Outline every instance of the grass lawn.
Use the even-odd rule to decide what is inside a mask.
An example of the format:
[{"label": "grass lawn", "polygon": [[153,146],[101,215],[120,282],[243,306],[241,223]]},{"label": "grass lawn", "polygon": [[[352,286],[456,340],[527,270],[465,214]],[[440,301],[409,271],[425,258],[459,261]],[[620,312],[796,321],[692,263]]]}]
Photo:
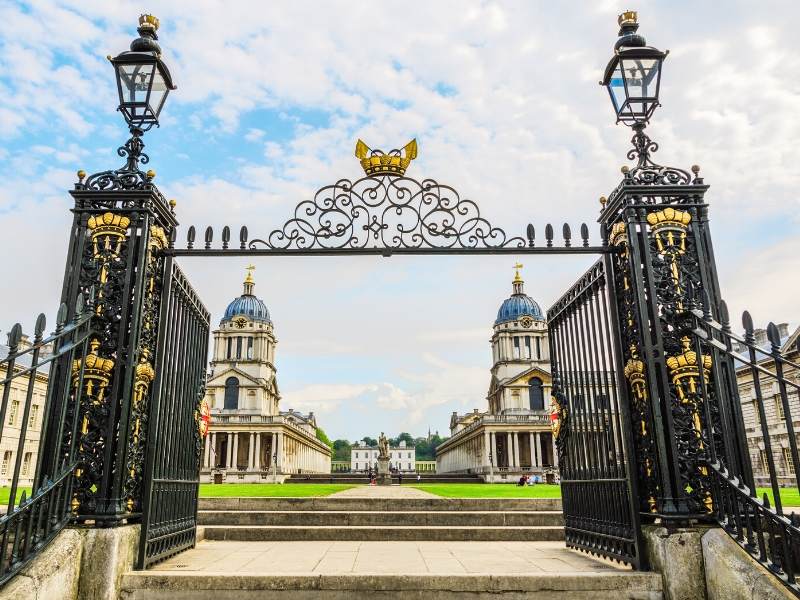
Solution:
[{"label": "grass lawn", "polygon": [[[781,499],[784,507],[800,507],[800,493],[797,488],[781,488],[780,493]],[[771,488],[757,488],[758,498],[763,500],[764,493],[767,493],[771,504],[774,508],[774,499]]]},{"label": "grass lawn", "polygon": [[255,483],[251,484],[200,484],[200,497],[300,497],[327,496],[333,493],[348,489],[355,486],[348,484],[304,484],[268,484]]},{"label": "grass lawn", "polygon": [[[10,495],[10,487],[0,487],[0,505],[7,505],[9,501]],[[31,492],[30,488],[18,488],[16,496],[16,503],[19,503],[21,496],[24,490],[27,499]]]},{"label": "grass lawn", "polygon": [[439,496],[453,498],[557,498],[561,496],[560,486],[556,485],[542,484],[521,487],[514,484],[497,484],[463,483],[440,484],[433,483],[429,484],[415,484],[411,486]]}]

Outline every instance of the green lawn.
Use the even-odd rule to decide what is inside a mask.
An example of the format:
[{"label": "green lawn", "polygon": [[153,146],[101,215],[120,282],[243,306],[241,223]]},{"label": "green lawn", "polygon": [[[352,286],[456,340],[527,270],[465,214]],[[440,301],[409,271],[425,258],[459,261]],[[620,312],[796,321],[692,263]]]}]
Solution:
[{"label": "green lawn", "polygon": [[308,484],[304,483],[294,484],[268,484],[255,483],[251,484],[200,484],[200,497],[298,497],[327,496],[333,493],[348,489],[355,486],[348,484],[318,484],[314,483]]},{"label": "green lawn", "polygon": [[453,498],[559,498],[561,494],[559,485],[540,484],[529,486],[518,486],[514,484],[497,484],[463,483],[439,484],[433,483],[429,484],[415,484],[411,486],[439,496]]},{"label": "green lawn", "polygon": [[[800,507],[800,493],[797,488],[781,488],[780,493],[781,499],[784,507]],[[758,496],[762,501],[765,492],[769,497],[771,505],[774,507],[774,499],[771,488],[757,488]]]},{"label": "green lawn", "polygon": [[[0,487],[0,505],[7,505],[9,501],[10,493],[10,487]],[[19,503],[21,496],[24,490],[27,498],[30,494],[30,488],[18,488],[16,496],[16,503]]]}]

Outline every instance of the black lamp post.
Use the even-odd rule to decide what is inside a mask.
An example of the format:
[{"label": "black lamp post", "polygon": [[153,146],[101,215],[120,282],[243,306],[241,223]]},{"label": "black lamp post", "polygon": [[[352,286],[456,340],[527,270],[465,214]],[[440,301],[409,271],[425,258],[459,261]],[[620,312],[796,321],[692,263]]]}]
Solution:
[{"label": "black lamp post", "polygon": [[617,122],[621,122],[631,127],[635,132],[633,142],[635,149],[629,157],[638,158],[640,167],[648,163],[650,152],[656,149],[650,140],[643,132],[655,110],[660,105],[659,98],[662,64],[668,53],[647,45],[644,37],[637,33],[639,26],[636,11],[626,11],[617,17],[620,26],[619,37],[614,48],[614,55],[606,67],[603,80],[599,83],[607,88],[615,111]]},{"label": "black lamp post", "polygon": [[129,127],[132,136],[120,150],[121,154],[127,156],[127,163],[122,172],[139,172],[139,161],[148,163],[147,156],[142,152],[144,145],[141,139],[143,133],[154,126],[159,126],[159,117],[169,91],[176,89],[166,64],[161,60],[161,49],[157,41],[158,19],[151,15],[140,15],[138,31],[139,37],[131,42],[129,51],[125,51],[114,57],[108,57],[115,70],[119,99],[118,109],[123,115]]}]

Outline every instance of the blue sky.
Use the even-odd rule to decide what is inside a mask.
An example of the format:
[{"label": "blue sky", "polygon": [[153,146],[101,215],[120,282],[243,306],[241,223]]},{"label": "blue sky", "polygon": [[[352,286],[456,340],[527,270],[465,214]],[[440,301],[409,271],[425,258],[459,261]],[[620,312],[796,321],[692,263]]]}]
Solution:
[{"label": "blue sky", "polygon": [[[420,152],[408,175],[434,178],[480,204],[484,217],[519,235],[527,223],[587,222],[594,233],[599,197],[617,185],[631,132],[614,124],[608,94],[597,84],[617,36],[616,15],[623,9],[639,9],[642,32],[652,44],[671,51],[664,68],[662,103],[649,130],[661,146],[656,160],[685,168],[698,163],[711,190],[708,196],[723,290],[735,313],[750,307],[757,322],[797,321],[798,194],[800,175],[795,156],[800,132],[800,67],[794,29],[800,13],[797,2],[726,2],[645,2],[632,5],[612,0],[580,4],[524,1],[407,3],[402,11],[355,2],[271,3],[42,1],[27,3],[1,1],[5,33],[0,39],[0,246],[5,294],[0,295],[0,330],[20,321],[30,331],[37,312],[55,314],[70,218],[68,191],[79,168],[92,172],[120,166],[115,150],[127,136],[116,106],[113,72],[105,57],[128,48],[139,13],[149,11],[161,18],[160,42],[178,88],[168,99],[160,127],[144,137],[160,190],[177,201],[180,225],[248,227],[253,238],[280,226],[320,186],[361,173],[352,151],[358,137],[375,147],[397,148],[416,136]],[[484,408],[490,362],[489,338],[496,310],[509,293],[514,257],[446,258],[291,258],[256,259],[256,290],[270,308],[280,342],[277,359],[283,407],[315,412],[331,437],[357,438],[379,432],[447,430],[450,412]],[[247,259],[192,259],[183,265],[217,321],[226,305],[240,290]],[[545,308],[591,263],[589,258],[525,258],[526,290]]]}]

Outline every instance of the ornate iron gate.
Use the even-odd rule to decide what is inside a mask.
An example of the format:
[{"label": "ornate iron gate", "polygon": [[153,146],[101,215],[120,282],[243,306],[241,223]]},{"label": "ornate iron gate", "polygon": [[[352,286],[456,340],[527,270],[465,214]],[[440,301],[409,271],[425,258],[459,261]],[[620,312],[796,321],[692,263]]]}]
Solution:
[{"label": "ornate iron gate", "polygon": [[202,440],[199,431],[199,405],[202,400],[205,384],[205,370],[209,335],[210,315],[172,257],[165,258],[165,282],[162,295],[155,381],[149,415],[150,426],[146,452],[143,498],[142,535],[139,554],[139,568],[143,568],[195,545],[199,471]]},{"label": "ornate iron gate", "polygon": [[567,545],[628,563],[639,569],[647,568],[640,531],[635,477],[630,471],[632,452],[629,411],[624,389],[617,328],[616,304],[608,286],[612,265],[609,255],[604,255],[548,310],[551,362],[553,373],[553,402],[554,430],[559,460]]}]

